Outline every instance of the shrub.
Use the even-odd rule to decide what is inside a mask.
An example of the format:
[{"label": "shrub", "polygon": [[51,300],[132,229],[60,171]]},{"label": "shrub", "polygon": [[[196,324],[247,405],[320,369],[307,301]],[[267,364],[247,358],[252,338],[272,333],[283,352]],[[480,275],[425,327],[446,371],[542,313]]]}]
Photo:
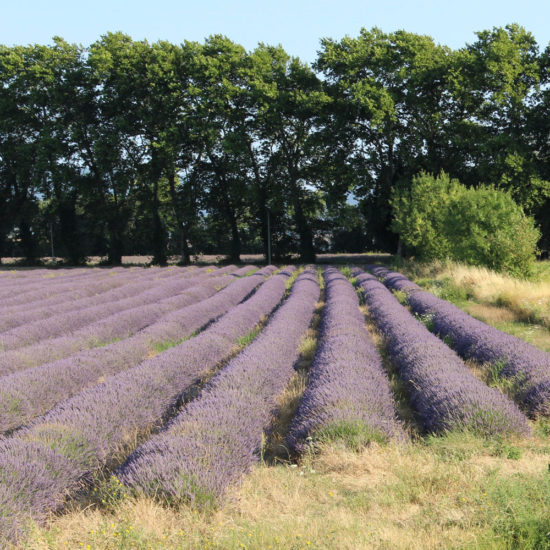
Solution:
[{"label": "shrub", "polygon": [[536,254],[536,245],[540,235],[532,218],[527,217],[520,206],[515,203],[510,194],[490,187],[467,188],[443,172],[437,176],[421,173],[414,177],[409,187],[400,186],[395,191],[391,201],[394,213],[392,228],[400,237],[408,252],[426,260],[449,258],[473,265],[483,265],[495,270],[506,271],[518,276],[527,276],[531,272]]}]

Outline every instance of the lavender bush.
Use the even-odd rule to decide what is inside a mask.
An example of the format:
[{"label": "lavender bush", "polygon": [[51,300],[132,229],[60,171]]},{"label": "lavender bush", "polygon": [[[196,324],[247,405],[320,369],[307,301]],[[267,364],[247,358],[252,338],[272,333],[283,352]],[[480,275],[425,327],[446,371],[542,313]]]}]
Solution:
[{"label": "lavender bush", "polygon": [[164,298],[170,297],[191,287],[207,275],[201,273],[194,277],[176,277],[143,292],[136,296],[132,296],[109,303],[104,303],[72,312],[54,315],[46,319],[35,321],[15,328],[0,334],[0,349],[7,350],[17,349],[47,338],[51,338],[85,326],[90,323],[125,310],[147,304],[155,303]]},{"label": "lavender bush", "polygon": [[391,288],[406,290],[410,307],[416,314],[429,315],[435,333],[449,341],[458,354],[465,358],[470,358],[480,363],[488,363],[498,370],[498,374],[512,381],[515,399],[525,411],[534,417],[540,415],[550,415],[550,353],[545,352],[526,342],[475,319],[454,305],[423,290],[400,274],[381,268],[374,268],[376,275],[384,279],[384,283]]},{"label": "lavender bush", "polygon": [[0,432],[7,432],[23,425],[33,418],[46,412],[59,402],[70,397],[85,388],[96,384],[107,377],[132,367],[154,354],[156,345],[166,343],[167,334],[166,327],[169,326],[174,342],[188,338],[196,331],[239,303],[248,294],[263,281],[263,277],[272,273],[274,267],[267,267],[251,277],[235,282],[227,289],[212,297],[219,285],[226,285],[235,280],[231,277],[215,278],[189,290],[178,297],[182,308],[165,317],[133,337],[106,347],[89,351],[2,378],[2,387],[0,391]]},{"label": "lavender bush", "polygon": [[526,418],[512,401],[495,389],[490,388],[474,376],[456,353],[430,332],[422,323],[418,321],[402,306],[386,287],[370,274],[356,271],[358,281],[372,316],[386,339],[386,345],[389,356],[398,369],[401,377],[408,384],[411,405],[417,412],[426,429],[430,432],[467,429],[486,435],[515,433],[526,434],[529,430]]},{"label": "lavender bush", "polygon": [[[49,511],[62,504],[67,495],[78,488],[83,479],[89,479],[94,472],[131,451],[137,436],[162,424],[162,419],[178,402],[182,394],[229,356],[238,340],[250,332],[264,316],[269,314],[282,298],[289,275],[287,271],[274,276],[264,283],[252,297],[237,306],[199,335],[99,384],[59,404],[46,415],[0,443],[0,534],[5,538],[14,540],[21,532],[26,518],[43,519]],[[240,283],[246,284],[253,276],[241,279],[228,287],[227,291]]]},{"label": "lavender bush", "polygon": [[[160,284],[165,285],[168,278],[160,278],[154,273],[141,272],[137,276],[131,272],[117,278],[117,284],[110,289],[92,296],[73,300],[58,300],[54,297],[42,306],[37,305],[18,309],[17,311],[9,311],[6,307],[0,314],[0,331],[2,332],[26,323],[35,321],[63,313],[80,310],[104,303],[115,302],[126,298],[134,298]],[[202,270],[186,271],[174,272],[169,280],[191,275],[196,277]],[[208,271],[204,268],[202,272]]]},{"label": "lavender bush", "polygon": [[[220,274],[218,270],[193,278],[193,285],[182,292],[160,300],[155,303],[142,305],[119,312],[85,326],[64,336],[41,340],[34,344],[13,350],[7,351],[0,355],[0,377],[8,374],[64,358],[83,350],[107,345],[118,340],[130,337],[137,332],[150,325],[171,311],[178,310],[195,302],[207,298],[234,280],[223,269],[221,277],[211,277]],[[251,270],[253,266],[248,266],[233,272],[234,275]],[[158,290],[156,294],[167,292]],[[136,304],[141,301],[136,297]],[[163,286],[161,282],[159,289]]]},{"label": "lavender bush", "polygon": [[66,299],[74,299],[79,296],[90,296],[105,289],[108,289],[117,284],[117,278],[122,272],[118,270],[112,270],[101,272],[101,270],[87,273],[81,277],[69,278],[63,280],[60,284],[52,283],[51,280],[46,278],[31,289],[23,290],[15,287],[9,295],[2,300],[5,307],[20,306],[26,306],[32,303],[36,304],[43,300],[64,294]]},{"label": "lavender bush", "polygon": [[294,371],[293,367],[298,357],[298,346],[311,321],[315,304],[319,297],[319,288],[314,271],[307,270],[298,277],[288,298],[256,340],[230,363],[207,385],[198,399],[187,406],[170,424],[165,430],[137,449],[118,473],[122,482],[151,495],[164,495],[177,500],[189,500],[199,503],[220,497],[228,485],[236,480],[259,459],[262,432],[268,428],[279,397],[287,385]]},{"label": "lavender bush", "polygon": [[326,269],[324,276],[326,294],[318,345],[309,375],[308,383],[296,415],[291,425],[288,440],[290,447],[296,450],[303,450],[306,438],[333,431],[353,432],[360,438],[385,438],[404,435],[396,419],[396,410],[388,378],[384,370],[381,357],[366,330],[364,317],[359,308],[359,300],[351,283],[338,271],[332,267]]}]

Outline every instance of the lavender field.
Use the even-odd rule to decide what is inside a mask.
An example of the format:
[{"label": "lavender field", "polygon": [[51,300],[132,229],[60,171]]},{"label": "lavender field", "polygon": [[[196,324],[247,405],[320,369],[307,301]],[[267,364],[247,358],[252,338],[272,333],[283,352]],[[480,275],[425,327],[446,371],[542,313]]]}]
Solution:
[{"label": "lavender field", "polygon": [[[187,509],[203,518],[235,505],[235,496],[253,502],[261,490],[242,497],[260,475],[280,477],[281,488],[287,486],[283,476],[305,471],[301,484],[338,455],[339,470],[329,470],[330,479],[336,480],[339,472],[357,476],[357,455],[376,463],[376,452],[385,453],[388,463],[409,456],[412,465],[422,451],[451,462],[448,446],[458,439],[460,448],[476,445],[512,460],[519,449],[540,447],[537,460],[548,458],[550,354],[467,315],[455,306],[427,292],[401,274],[379,267],[298,267],[214,266],[198,267],[33,270],[0,272],[0,535],[1,547],[54,548],[71,546],[41,534],[59,517],[69,517],[76,507],[108,514],[125,502],[150,502],[184,514]],[[140,526],[133,525],[116,544],[95,528],[73,545],[94,548],[140,548]],[[294,547],[351,548],[354,543],[321,540],[322,527]],[[160,548],[207,547],[203,535],[183,535]],[[244,547],[286,547],[270,529]],[[507,392],[478,373],[497,365],[500,377],[511,382]],[[319,508],[336,489],[317,495],[318,482],[302,487]],[[354,541],[367,549],[366,531],[359,527]],[[361,521],[369,521],[372,504],[359,506]],[[237,535],[218,547],[242,547]],[[407,305],[400,304],[390,289],[406,293]]]}]

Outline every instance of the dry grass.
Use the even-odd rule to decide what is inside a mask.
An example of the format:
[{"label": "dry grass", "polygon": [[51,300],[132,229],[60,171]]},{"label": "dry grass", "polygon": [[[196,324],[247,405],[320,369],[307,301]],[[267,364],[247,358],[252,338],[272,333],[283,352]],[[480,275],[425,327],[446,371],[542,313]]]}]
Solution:
[{"label": "dry grass", "polygon": [[438,281],[451,280],[452,284],[462,289],[477,302],[507,309],[514,314],[516,319],[528,322],[538,322],[550,328],[550,281],[546,280],[534,281],[522,280],[481,267],[469,266],[450,262],[443,264],[435,262],[425,267],[424,276],[434,276]]},{"label": "dry grass", "polygon": [[506,308],[501,306],[495,306],[484,304],[473,303],[468,305],[467,309],[469,314],[487,323],[493,324],[507,322],[511,322],[515,321],[517,317],[513,312]]},{"label": "dry grass", "polygon": [[550,353],[550,332],[548,328],[541,325],[519,321],[514,313],[503,307],[490,306],[483,304],[478,304],[473,302],[469,302],[461,306],[465,311],[474,317],[498,329],[518,337],[539,348]]},{"label": "dry grass", "polygon": [[[307,384],[309,370],[317,347],[318,333],[324,301],[322,299],[315,305],[315,311],[310,328],[301,340],[299,348],[300,357],[296,366],[296,370],[283,394],[279,397],[277,405],[277,416],[273,419],[271,427],[265,439],[262,451],[262,461],[268,464],[281,463],[289,463],[292,457],[285,441],[288,430],[297,410]],[[322,290],[322,298],[325,298]]]},{"label": "dry grass", "polygon": [[408,393],[406,385],[400,377],[397,369],[390,359],[386,351],[385,339],[372,318],[369,313],[368,306],[364,304],[359,307],[365,317],[365,326],[382,358],[384,367],[388,376],[395,401],[399,417],[404,423],[404,427],[410,438],[414,439],[418,438],[421,430],[420,426],[414,412],[409,405],[408,400]]},{"label": "dry grass", "polygon": [[[200,513],[186,506],[177,509],[167,508],[149,499],[122,499],[112,513],[96,507],[70,513],[55,519],[48,530],[36,528],[25,548],[36,550],[64,548],[123,549],[137,548],[180,549],[216,548],[231,549],[371,549],[502,548],[506,545],[498,527],[522,506],[529,507],[528,497],[534,499],[532,506],[548,506],[549,502],[535,493],[520,498],[515,492],[521,486],[548,488],[547,472],[550,451],[547,441],[532,439],[508,442],[521,454],[515,460],[503,456],[496,443],[459,435],[453,437],[432,439],[427,444],[370,446],[358,454],[335,445],[324,447],[318,455],[306,457],[299,465],[280,464],[275,466],[260,464],[236,487],[223,507],[218,510]],[[550,512],[549,508],[533,509],[533,519]]]}]

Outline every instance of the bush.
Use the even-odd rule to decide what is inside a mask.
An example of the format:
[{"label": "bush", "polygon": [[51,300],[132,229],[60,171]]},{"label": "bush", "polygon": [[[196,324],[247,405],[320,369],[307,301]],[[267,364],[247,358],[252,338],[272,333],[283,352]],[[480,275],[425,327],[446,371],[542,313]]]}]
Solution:
[{"label": "bush", "polygon": [[536,255],[536,245],[540,235],[532,218],[528,218],[508,193],[489,187],[470,189],[451,179],[444,172],[438,176],[422,173],[413,178],[410,188],[398,187],[392,199],[394,213],[393,230],[398,233],[407,250],[420,258],[428,260],[448,258],[473,265],[482,265],[495,270],[506,271],[519,276],[530,275]]}]

